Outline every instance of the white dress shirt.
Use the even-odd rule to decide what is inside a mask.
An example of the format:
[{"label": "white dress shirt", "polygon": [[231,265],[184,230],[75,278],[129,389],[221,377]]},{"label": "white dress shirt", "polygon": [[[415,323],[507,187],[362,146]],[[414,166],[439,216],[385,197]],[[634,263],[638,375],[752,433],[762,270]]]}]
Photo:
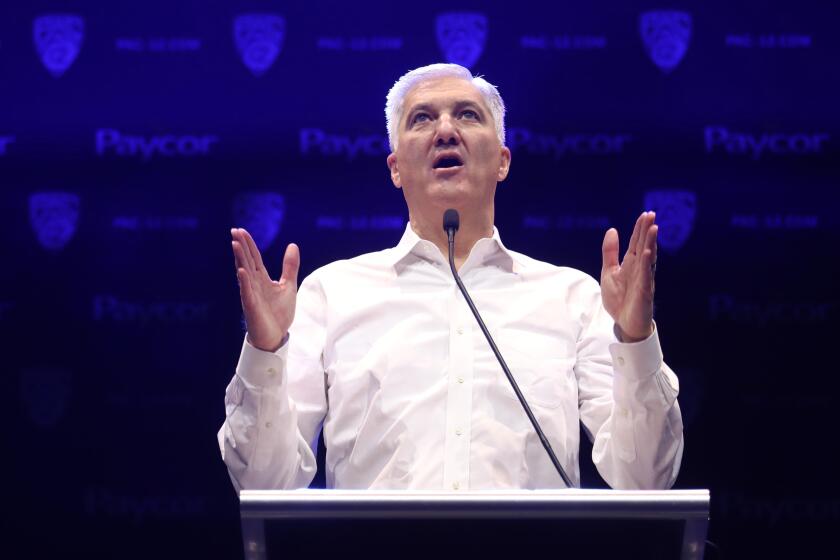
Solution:
[{"label": "white dress shirt", "polygon": [[[326,265],[302,281],[288,341],[275,353],[260,351],[245,341],[237,368],[225,394],[226,419],[218,435],[222,455],[237,489],[290,489],[307,487],[316,472],[317,439],[323,424],[326,449],[326,482],[330,488],[460,490],[564,487],[453,279],[446,258],[432,242],[421,240],[409,226],[397,247]],[[493,237],[477,241],[459,273],[561,463],[574,483],[579,486],[579,421],[594,440],[592,459],[609,486],[625,489],[669,488],[675,481],[682,456],[683,441],[677,378],[663,362],[657,332],[639,343],[618,343],[613,321],[603,308],[598,283],[583,272],[544,263],[505,248],[495,228]]]}]

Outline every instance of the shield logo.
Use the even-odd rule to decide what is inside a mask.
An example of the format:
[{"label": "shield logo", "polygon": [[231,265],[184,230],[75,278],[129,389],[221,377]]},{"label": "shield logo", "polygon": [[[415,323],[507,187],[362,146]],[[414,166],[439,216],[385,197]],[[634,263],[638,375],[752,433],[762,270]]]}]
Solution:
[{"label": "shield logo", "polygon": [[233,212],[234,223],[243,227],[251,234],[260,250],[264,250],[271,246],[280,230],[285,213],[285,200],[282,195],[271,192],[251,192],[240,194],[234,199]]},{"label": "shield logo", "polygon": [[486,41],[488,24],[487,18],[484,14],[473,12],[449,12],[439,14],[436,19],[436,33],[438,44],[447,62],[454,63],[469,68],[478,60],[482,53]]},{"label": "shield logo", "polygon": [[50,251],[57,251],[62,249],[72,238],[77,228],[79,215],[80,201],[78,196],[72,193],[58,192],[43,192],[30,195],[29,200],[29,211],[30,223],[41,246]]},{"label": "shield logo", "polygon": [[692,16],[687,12],[667,10],[669,11],[651,11],[643,13],[639,16],[639,29],[647,54],[658,67],[665,73],[669,73],[677,67],[686,53],[692,30]]},{"label": "shield logo", "polygon": [[48,14],[37,17],[33,24],[33,37],[37,52],[45,68],[56,78],[61,76],[73,64],[79,53],[84,33],[84,21],[80,16],[69,14]]},{"label": "shield logo", "polygon": [[658,242],[659,246],[668,251],[677,251],[683,246],[689,237],[692,230],[696,213],[696,194],[690,191],[676,190],[658,190],[645,193],[644,204],[645,209],[656,211],[656,221],[659,225]]},{"label": "shield logo", "polygon": [[284,18],[279,15],[266,13],[249,13],[236,16],[234,20],[233,31],[235,43],[244,64],[255,76],[262,76],[272,65],[282,49],[286,26]]},{"label": "shield logo", "polygon": [[21,400],[32,422],[39,427],[46,428],[54,427],[61,419],[67,410],[71,394],[71,373],[65,370],[52,368],[35,368],[21,372],[20,392]]}]

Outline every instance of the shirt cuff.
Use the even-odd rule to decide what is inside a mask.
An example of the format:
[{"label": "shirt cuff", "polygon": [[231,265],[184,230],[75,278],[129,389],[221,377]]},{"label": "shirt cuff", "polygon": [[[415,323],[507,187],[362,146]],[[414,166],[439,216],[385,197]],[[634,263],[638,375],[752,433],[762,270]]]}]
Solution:
[{"label": "shirt cuff", "polygon": [[632,380],[640,380],[653,375],[662,368],[663,356],[658,336],[658,331],[654,323],[654,332],[646,339],[638,342],[628,343],[617,342],[610,344],[609,349],[612,358],[614,370],[617,374]]},{"label": "shirt cuff", "polygon": [[288,335],[276,352],[269,352],[258,349],[250,344],[246,335],[236,370],[236,375],[249,386],[259,388],[280,386],[283,381],[288,352]]}]

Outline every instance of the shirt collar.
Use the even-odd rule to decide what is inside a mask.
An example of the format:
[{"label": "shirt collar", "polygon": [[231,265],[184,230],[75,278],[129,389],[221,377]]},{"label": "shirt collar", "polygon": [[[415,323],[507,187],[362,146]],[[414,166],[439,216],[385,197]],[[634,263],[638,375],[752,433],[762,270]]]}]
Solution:
[{"label": "shirt collar", "polygon": [[[492,237],[479,239],[471,250],[467,263],[494,261],[510,272],[516,271],[515,265],[521,265],[515,254],[507,249],[502,242],[498,230],[494,225]],[[407,222],[404,233],[398,244],[390,250],[390,264],[395,266],[411,255],[427,260],[434,258],[440,254],[439,248],[430,241],[420,238]],[[443,259],[448,261],[448,255],[444,254]]]}]

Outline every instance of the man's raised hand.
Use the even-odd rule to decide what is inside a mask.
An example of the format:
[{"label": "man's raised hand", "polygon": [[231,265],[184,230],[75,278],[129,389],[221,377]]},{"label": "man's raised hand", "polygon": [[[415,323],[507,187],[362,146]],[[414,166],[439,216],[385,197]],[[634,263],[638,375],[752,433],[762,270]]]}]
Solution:
[{"label": "man's raised hand", "polygon": [[603,263],[600,283],[604,307],[617,324],[623,341],[628,342],[641,341],[653,333],[653,306],[655,265],[657,254],[657,242],[658,227],[655,223],[655,212],[644,212],[638,218],[626,252],[620,266],[618,261],[619,247],[618,232],[613,228],[607,231],[602,246]]},{"label": "man's raised hand", "polygon": [[299,248],[293,243],[288,245],[284,257],[281,275],[278,281],[272,280],[264,265],[259,251],[252,237],[245,229],[235,228],[231,230],[233,250],[242,306],[248,330],[248,339],[251,345],[261,350],[273,352],[280,347],[294,318],[297,290],[297,278],[300,262]]}]

